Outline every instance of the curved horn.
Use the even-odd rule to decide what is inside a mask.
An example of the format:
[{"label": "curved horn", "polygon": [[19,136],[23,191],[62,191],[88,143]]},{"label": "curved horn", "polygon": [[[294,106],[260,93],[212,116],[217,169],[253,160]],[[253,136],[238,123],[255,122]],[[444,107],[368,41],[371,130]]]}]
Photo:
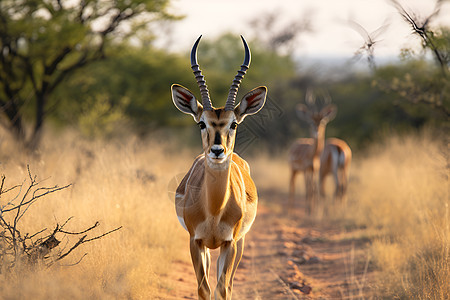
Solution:
[{"label": "curved horn", "polygon": [[197,62],[197,48],[199,43],[202,36],[201,34],[198,39],[196,41],[191,51],[191,67],[193,71],[199,87],[200,89],[203,107],[204,110],[213,110],[210,98],[208,89],[204,77],[201,72],[201,71]]},{"label": "curved horn", "polygon": [[235,77],[231,86],[227,100],[225,106],[224,110],[233,110],[236,97],[240,84],[249,67],[251,58],[251,55],[250,50],[243,36],[241,34],[241,38],[243,42],[245,50],[245,56],[243,64],[241,65],[241,69],[239,70],[237,75]]}]

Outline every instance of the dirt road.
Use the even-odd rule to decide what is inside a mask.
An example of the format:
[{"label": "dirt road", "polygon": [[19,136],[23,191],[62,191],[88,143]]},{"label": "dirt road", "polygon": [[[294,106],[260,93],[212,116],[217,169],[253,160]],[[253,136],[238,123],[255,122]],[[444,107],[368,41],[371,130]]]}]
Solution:
[{"label": "dirt road", "polygon": [[[233,299],[369,299],[371,294],[370,283],[373,276],[368,259],[368,239],[356,230],[337,230],[324,218],[320,221],[305,217],[304,210],[301,206],[288,214],[282,205],[286,195],[282,195],[263,190],[260,194],[260,201],[257,217],[251,231],[247,234],[244,255],[236,274],[234,282]],[[197,299],[196,290],[196,282],[192,264],[185,262],[177,262],[174,267],[172,276],[175,288],[161,298],[168,299]],[[218,254],[212,251],[211,286],[215,286],[215,261]]]}]

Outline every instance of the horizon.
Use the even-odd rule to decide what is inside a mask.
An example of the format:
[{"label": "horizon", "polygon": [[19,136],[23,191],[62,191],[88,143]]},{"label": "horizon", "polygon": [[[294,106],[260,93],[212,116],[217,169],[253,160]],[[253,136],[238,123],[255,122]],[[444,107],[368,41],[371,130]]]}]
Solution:
[{"label": "horizon", "polygon": [[[303,1],[287,0],[281,3],[268,0],[259,1],[249,0],[244,2],[235,0],[224,2],[201,0],[177,0],[171,2],[171,12],[177,15],[185,15],[184,19],[169,24],[167,35],[163,38],[158,38],[155,44],[174,52],[187,51],[201,33],[204,39],[214,39],[225,33],[243,34],[248,39],[255,38],[255,32],[249,23],[258,16],[266,17],[271,12],[280,16],[275,23],[278,27],[282,27],[305,15],[309,15],[312,31],[299,33],[293,55],[307,60],[321,58],[345,57],[351,59],[354,55],[364,44],[364,40],[361,34],[348,24],[352,22],[360,24],[370,35],[374,35],[377,42],[375,53],[376,57],[384,60],[398,57],[402,49],[410,48],[416,51],[420,49],[421,43],[412,33],[412,29],[401,17],[395,7],[386,0],[371,1],[343,0],[337,5],[333,0],[324,0],[320,1],[310,0]],[[422,19],[433,13],[436,2],[424,4],[422,0],[409,0],[406,5],[405,1],[399,1],[405,9]],[[440,14],[432,19],[431,26],[450,26],[450,19],[444,17],[450,14],[450,0],[442,4]],[[234,9],[239,5],[239,9]]]}]

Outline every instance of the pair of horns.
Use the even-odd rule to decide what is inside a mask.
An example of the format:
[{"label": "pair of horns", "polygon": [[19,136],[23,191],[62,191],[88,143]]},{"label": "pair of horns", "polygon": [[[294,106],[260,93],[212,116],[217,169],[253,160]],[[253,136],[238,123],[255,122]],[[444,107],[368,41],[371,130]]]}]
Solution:
[{"label": "pair of horns", "polygon": [[[209,93],[204,76],[203,76],[201,71],[197,62],[197,48],[199,43],[202,36],[200,35],[193,47],[191,51],[191,66],[200,89],[203,107],[204,110],[213,110]],[[249,67],[251,56],[249,48],[245,40],[241,34],[241,36],[245,50],[245,58],[240,70],[239,70],[232,83],[224,109],[227,110],[233,110],[236,97],[240,84]]]},{"label": "pair of horns", "polygon": [[310,88],[309,87],[306,91],[305,99],[305,103],[309,109],[315,112],[318,112],[320,107],[324,107],[329,105],[333,102],[331,96],[328,91],[324,89],[320,89],[319,91],[322,97],[322,101],[318,102],[316,98],[316,93]]}]

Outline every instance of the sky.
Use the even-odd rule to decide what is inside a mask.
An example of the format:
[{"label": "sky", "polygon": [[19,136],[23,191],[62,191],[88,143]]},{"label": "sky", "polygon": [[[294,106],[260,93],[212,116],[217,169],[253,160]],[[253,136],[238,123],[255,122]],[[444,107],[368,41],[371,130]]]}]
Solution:
[{"label": "sky", "polygon": [[[364,43],[363,37],[353,28],[349,24],[349,20],[358,23],[370,33],[374,32],[386,23],[390,25],[375,39],[379,41],[375,50],[375,55],[381,57],[398,57],[401,48],[420,45],[419,41],[415,39],[411,35],[412,30],[402,19],[397,11],[388,0],[226,0],[171,0],[171,10],[174,14],[186,16],[183,20],[175,22],[171,27],[169,49],[173,51],[189,51],[198,36],[202,34],[204,39],[213,39],[225,32],[231,32],[251,39],[254,32],[249,23],[257,18],[267,17],[268,13],[275,12],[279,13],[279,24],[287,24],[294,20],[298,20],[306,15],[310,17],[312,31],[301,35],[295,48],[294,54],[299,57],[313,58],[324,57],[351,57]],[[399,0],[407,10],[415,13],[424,19],[434,11],[436,0]],[[450,27],[450,1],[446,0],[439,15],[431,25],[443,24]]]}]

